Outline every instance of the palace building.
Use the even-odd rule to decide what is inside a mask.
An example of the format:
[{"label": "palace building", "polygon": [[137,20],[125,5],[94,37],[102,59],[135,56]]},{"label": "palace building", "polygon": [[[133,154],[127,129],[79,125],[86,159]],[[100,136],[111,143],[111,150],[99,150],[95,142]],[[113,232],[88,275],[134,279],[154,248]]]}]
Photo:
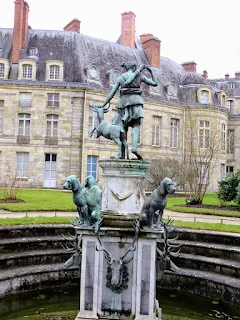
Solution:
[{"label": "palace building", "polygon": [[[1,171],[12,170],[17,178],[22,179],[25,187],[36,187],[61,188],[67,176],[74,174],[83,182],[87,174],[92,174],[101,184],[101,172],[97,160],[116,156],[118,145],[102,137],[97,140],[95,134],[90,138],[90,133],[97,123],[97,115],[89,106],[102,103],[114,84],[117,77],[123,72],[121,64],[126,61],[136,61],[138,65],[143,64],[152,66],[160,84],[156,87],[143,86],[144,114],[139,142],[139,150],[142,155],[154,155],[166,153],[170,156],[180,159],[184,156],[188,143],[185,135],[187,128],[186,114],[197,116],[197,132],[200,150],[208,147],[212,129],[217,130],[222,145],[211,180],[207,182],[210,190],[216,190],[219,180],[240,168],[240,149],[237,138],[240,130],[240,72],[236,73],[234,79],[226,75],[224,79],[209,80],[205,70],[202,75],[196,72],[196,63],[192,61],[181,65],[161,55],[161,41],[151,34],[135,35],[135,16],[133,12],[121,13],[122,27],[119,39],[116,43],[80,34],[80,20],[74,19],[61,31],[31,29],[28,25],[28,4],[23,0],[15,0],[15,16],[13,29],[0,29],[0,155]],[[113,100],[111,111],[105,114],[105,120],[111,121],[116,113],[117,96]]]}]

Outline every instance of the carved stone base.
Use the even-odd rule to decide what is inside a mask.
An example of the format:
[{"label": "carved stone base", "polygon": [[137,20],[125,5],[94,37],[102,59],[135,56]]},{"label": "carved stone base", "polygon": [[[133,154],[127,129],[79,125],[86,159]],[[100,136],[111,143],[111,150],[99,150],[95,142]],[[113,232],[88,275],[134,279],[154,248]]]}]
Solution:
[{"label": "carved stone base", "polygon": [[117,226],[130,226],[133,219],[137,218],[141,210],[145,198],[144,181],[147,168],[150,166],[150,163],[137,160],[100,160],[99,163],[103,170],[103,179],[102,202],[102,211],[101,213],[104,218],[104,226],[111,226],[115,227],[117,222]]},{"label": "carved stone base", "polygon": [[110,228],[102,227],[97,235],[92,230],[75,227],[77,233],[82,235],[82,250],[81,271],[80,294],[80,310],[75,320],[97,319],[148,320],[162,320],[155,315],[158,308],[155,295],[156,289],[156,240],[163,237],[163,232],[141,232],[137,239],[133,228]]}]

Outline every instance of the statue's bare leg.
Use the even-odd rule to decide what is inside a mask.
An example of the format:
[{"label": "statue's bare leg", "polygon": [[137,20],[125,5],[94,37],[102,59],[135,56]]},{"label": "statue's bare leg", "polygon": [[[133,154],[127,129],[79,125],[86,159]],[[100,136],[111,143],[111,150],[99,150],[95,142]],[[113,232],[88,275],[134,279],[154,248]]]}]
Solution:
[{"label": "statue's bare leg", "polygon": [[139,131],[140,125],[138,122],[134,124],[132,128],[132,153],[136,155],[138,159],[139,160],[143,160],[142,156],[138,153],[137,149],[137,145],[139,136],[140,129]]}]

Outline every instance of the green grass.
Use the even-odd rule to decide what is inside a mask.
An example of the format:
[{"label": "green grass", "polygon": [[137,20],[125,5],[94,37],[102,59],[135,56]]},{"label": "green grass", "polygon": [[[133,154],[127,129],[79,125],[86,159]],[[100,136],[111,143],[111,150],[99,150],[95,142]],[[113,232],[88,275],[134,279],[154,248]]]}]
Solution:
[{"label": "green grass", "polygon": [[[25,203],[0,203],[0,209],[4,209],[10,211],[16,212],[27,211],[76,211],[76,207],[72,200],[72,193],[58,190],[39,190],[21,189],[20,193],[18,198],[25,201]],[[3,197],[1,191],[0,192],[0,199],[4,198]]]},{"label": "green grass", "polygon": [[0,226],[20,225],[24,225],[37,224],[35,225],[44,224],[70,224],[70,220],[69,222],[70,217],[43,217],[39,216],[41,217],[34,217],[14,218],[1,218],[0,221]]},{"label": "green grass", "polygon": [[[0,219],[0,226],[20,225],[43,224],[70,224],[69,217],[26,217],[22,218],[4,218]],[[185,228],[201,230],[210,230],[228,232],[234,232],[239,233],[240,231],[240,225],[231,225],[216,223],[191,222],[179,221],[175,220],[174,222],[174,226]]]},{"label": "green grass", "polygon": [[[194,207],[194,205],[183,207],[177,206],[179,205],[183,205],[187,202],[185,202],[185,197],[181,198],[176,197],[176,198],[172,197],[174,198],[168,198],[168,200],[166,209],[173,211],[187,213],[194,213],[210,215],[226,216],[231,217],[240,217],[240,212],[238,209],[237,205],[232,202],[231,203],[227,203],[227,205],[232,205],[230,206],[236,207],[236,211],[228,210],[218,210],[215,208],[212,209],[208,208],[198,208]],[[210,193],[205,195],[203,202],[203,204],[211,205],[220,206],[220,203],[216,194]]]},{"label": "green grass", "polygon": [[174,226],[185,228],[193,229],[198,230],[209,230],[216,231],[231,232],[240,233],[240,225],[230,225],[218,223],[212,223],[194,222],[188,222],[175,220],[174,222]]}]

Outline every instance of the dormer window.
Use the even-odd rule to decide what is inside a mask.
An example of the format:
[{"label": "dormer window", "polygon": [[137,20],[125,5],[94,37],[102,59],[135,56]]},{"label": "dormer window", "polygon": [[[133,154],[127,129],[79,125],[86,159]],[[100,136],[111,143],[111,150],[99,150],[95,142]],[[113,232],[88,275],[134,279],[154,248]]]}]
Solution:
[{"label": "dormer window", "polygon": [[29,52],[29,56],[38,56],[38,49],[36,48],[30,48]]},{"label": "dormer window", "polygon": [[50,80],[59,80],[60,78],[60,67],[57,65],[51,65],[50,68],[49,77],[50,75]]},{"label": "dormer window", "polygon": [[98,81],[100,79],[99,72],[98,68],[95,65],[91,64],[93,65],[89,65],[87,68],[87,75],[88,79]]},{"label": "dormer window", "polygon": [[173,97],[177,96],[177,88],[175,84],[174,83],[170,83],[167,87],[167,94],[171,96],[175,96]]},{"label": "dormer window", "polygon": [[205,90],[202,90],[200,96],[202,105],[203,104],[208,104],[209,96],[209,92]]},{"label": "dormer window", "polygon": [[117,78],[121,75],[120,74],[117,70],[111,70],[106,73],[109,75],[109,82],[112,87],[116,82]]},{"label": "dormer window", "polygon": [[8,79],[9,69],[9,61],[6,59],[0,58],[0,79]]},{"label": "dormer window", "polygon": [[211,90],[207,88],[199,88],[197,91],[197,102],[201,104],[211,104]]},{"label": "dormer window", "polygon": [[63,69],[64,63],[60,61],[56,61],[51,60],[47,61],[46,62],[46,81],[63,81]]},{"label": "dormer window", "polygon": [[18,80],[36,80],[37,63],[35,60],[31,59],[23,59],[19,60],[19,67]]},{"label": "dormer window", "polygon": [[28,64],[24,64],[22,67],[22,79],[32,79],[32,65]]},{"label": "dormer window", "polygon": [[219,92],[218,95],[219,104],[222,106],[226,106],[226,94],[223,92]]}]

